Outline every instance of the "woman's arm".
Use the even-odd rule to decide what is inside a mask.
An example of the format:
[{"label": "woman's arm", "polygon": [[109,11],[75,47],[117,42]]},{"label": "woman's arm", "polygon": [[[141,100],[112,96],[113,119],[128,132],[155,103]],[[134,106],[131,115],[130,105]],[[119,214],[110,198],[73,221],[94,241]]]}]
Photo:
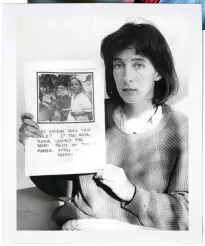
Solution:
[{"label": "woman's arm", "polygon": [[[99,171],[96,176],[102,183],[106,185],[122,200],[121,204],[122,208],[136,216],[143,226],[156,228],[166,230],[187,230],[189,226],[188,219],[189,202],[188,199],[188,126],[187,121],[179,126],[176,132],[179,136],[174,138],[174,147],[178,153],[178,157],[176,161],[173,169],[165,188],[164,192],[158,192],[155,190],[149,190],[149,191],[137,186],[135,190],[133,190],[131,183],[128,181],[123,169],[118,167],[113,168],[110,171],[105,169],[103,170],[103,174]],[[152,176],[153,182],[156,177]],[[161,135],[159,139],[163,139]],[[171,151],[168,155],[172,155]],[[173,152],[173,146],[171,150]]]},{"label": "woman's arm", "polygon": [[187,132],[184,136],[184,140],[181,145],[182,147],[179,151],[178,158],[176,162],[167,188],[164,193],[160,193],[154,190],[150,191],[145,190],[139,187],[136,187],[136,192],[133,198],[130,203],[126,204],[125,202],[122,202],[122,207],[138,217],[139,221],[145,226],[155,227],[155,228],[167,230],[188,230],[189,226],[188,219],[189,202],[188,197],[188,135]]},{"label": "woman's arm", "polygon": [[51,175],[47,176],[32,176],[30,177],[33,182],[40,190],[49,195],[55,197],[66,197],[69,199],[73,198],[72,197],[73,189],[73,183],[75,182],[76,176],[77,175]]},{"label": "woman's arm", "polygon": [[187,174],[188,170],[187,164],[188,158],[187,154],[183,154],[176,164],[175,168],[173,172],[167,189],[164,193],[160,193],[154,190],[152,191],[148,191],[137,186],[135,186],[135,190],[126,176],[123,169],[112,165],[107,164],[104,170],[98,172],[95,176],[101,183],[107,186],[122,200],[121,204],[122,208],[126,210],[136,216],[143,226],[166,230],[188,230],[188,179]]},{"label": "woman's arm", "polygon": [[147,191],[139,187],[136,187],[136,192],[133,198],[130,203],[126,204],[125,202],[122,202],[122,207],[137,216],[142,225],[167,230],[188,230],[188,207],[189,203],[188,198],[188,176],[187,178],[188,169],[187,164],[188,158],[187,154],[181,157],[176,166],[171,178],[167,191],[164,193],[159,193],[155,191]]},{"label": "woman's arm", "polygon": [[86,95],[82,94],[81,95],[80,100],[79,107],[75,108],[72,108],[71,115],[74,116],[79,116],[92,112],[92,105],[89,99]]}]

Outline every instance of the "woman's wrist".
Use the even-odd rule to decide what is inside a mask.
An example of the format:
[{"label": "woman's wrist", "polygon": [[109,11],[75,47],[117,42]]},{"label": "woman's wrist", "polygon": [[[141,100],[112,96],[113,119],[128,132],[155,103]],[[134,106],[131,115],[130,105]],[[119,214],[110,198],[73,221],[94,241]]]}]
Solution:
[{"label": "woman's wrist", "polygon": [[133,199],[136,193],[136,186],[132,184],[130,191],[130,196],[129,194],[128,199],[125,200],[126,204],[129,204]]}]

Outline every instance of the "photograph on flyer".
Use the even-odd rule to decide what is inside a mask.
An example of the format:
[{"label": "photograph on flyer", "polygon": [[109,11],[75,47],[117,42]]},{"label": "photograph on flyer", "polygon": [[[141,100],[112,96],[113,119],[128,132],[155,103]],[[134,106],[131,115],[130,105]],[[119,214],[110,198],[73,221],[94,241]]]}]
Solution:
[{"label": "photograph on flyer", "polygon": [[38,97],[38,111],[37,122],[41,123],[45,122],[49,123],[68,122],[90,122],[94,121],[93,100],[93,73],[78,73],[74,72],[68,73],[60,73],[56,72],[50,73],[42,72],[38,72],[37,75]]}]

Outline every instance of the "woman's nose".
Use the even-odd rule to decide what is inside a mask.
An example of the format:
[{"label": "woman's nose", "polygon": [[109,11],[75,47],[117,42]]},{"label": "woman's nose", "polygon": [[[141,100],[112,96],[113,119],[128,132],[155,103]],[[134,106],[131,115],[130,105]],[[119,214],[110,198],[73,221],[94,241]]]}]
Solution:
[{"label": "woman's nose", "polygon": [[131,68],[128,66],[126,66],[124,72],[124,82],[125,84],[129,84],[129,83],[133,82],[134,74],[132,68]]}]

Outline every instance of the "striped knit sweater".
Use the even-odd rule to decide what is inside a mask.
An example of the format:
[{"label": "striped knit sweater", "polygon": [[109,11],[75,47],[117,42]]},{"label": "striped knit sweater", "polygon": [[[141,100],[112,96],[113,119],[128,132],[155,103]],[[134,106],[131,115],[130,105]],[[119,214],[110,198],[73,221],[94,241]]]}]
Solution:
[{"label": "striped knit sweater", "polygon": [[54,196],[71,198],[71,201],[67,202],[60,208],[56,214],[57,221],[61,224],[71,219],[98,218],[115,219],[133,224],[165,230],[188,230],[188,118],[183,114],[175,111],[167,105],[162,105],[163,116],[159,124],[154,128],[145,133],[137,134],[131,134],[123,133],[117,126],[113,120],[112,116],[114,105],[110,100],[106,100],[106,135],[107,163],[123,168],[128,178],[136,187],[136,192],[132,200],[127,204],[122,201],[108,188],[92,179],[95,174],[50,176],[31,177],[34,183],[43,191]]}]

